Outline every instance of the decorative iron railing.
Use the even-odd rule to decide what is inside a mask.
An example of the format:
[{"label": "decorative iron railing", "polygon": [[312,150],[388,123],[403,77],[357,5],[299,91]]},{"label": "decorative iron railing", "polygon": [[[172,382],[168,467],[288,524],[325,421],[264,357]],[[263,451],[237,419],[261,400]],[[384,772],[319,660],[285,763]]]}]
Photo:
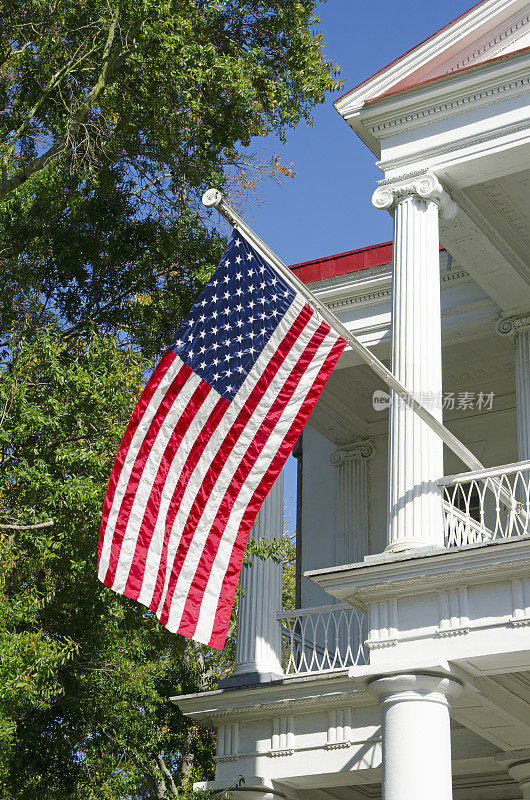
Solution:
[{"label": "decorative iron railing", "polygon": [[366,615],[348,605],[340,604],[278,613],[277,617],[282,627],[282,644],[283,668],[286,675],[309,673],[340,669],[368,662],[368,653],[365,643],[368,631]]},{"label": "decorative iron railing", "polygon": [[499,467],[445,477],[438,481],[443,490],[444,521],[445,529],[445,546],[449,548],[490,541],[498,538],[518,537],[530,534],[530,460]]}]

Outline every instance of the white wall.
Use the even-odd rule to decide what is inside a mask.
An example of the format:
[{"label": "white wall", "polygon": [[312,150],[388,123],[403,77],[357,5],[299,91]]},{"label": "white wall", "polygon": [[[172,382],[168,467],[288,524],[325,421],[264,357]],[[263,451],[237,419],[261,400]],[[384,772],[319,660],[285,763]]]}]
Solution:
[{"label": "white wall", "polygon": [[[499,466],[517,461],[517,436],[515,407],[490,413],[483,412],[462,420],[452,422],[448,426],[454,434],[458,436],[481,461],[487,467]],[[446,475],[466,471],[459,459],[446,448],[444,459],[444,470]]]},{"label": "white wall", "polygon": [[[306,424],[303,441],[303,486],[302,501],[303,505],[302,524],[302,573],[307,570],[335,566],[337,519],[337,470],[330,462],[330,455],[337,446]],[[301,604],[304,608],[333,603],[333,599],[314,583],[302,577],[301,586]]]}]

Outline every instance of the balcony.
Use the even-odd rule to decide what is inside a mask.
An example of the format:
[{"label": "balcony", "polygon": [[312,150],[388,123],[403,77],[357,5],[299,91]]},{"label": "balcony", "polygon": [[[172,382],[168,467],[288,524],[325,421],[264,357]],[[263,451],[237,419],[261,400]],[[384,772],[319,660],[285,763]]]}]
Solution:
[{"label": "balcony", "polygon": [[504,538],[520,537],[530,533],[530,460],[498,467],[445,477],[438,482],[443,491],[445,546],[451,548],[483,543]]},{"label": "balcony", "polygon": [[[530,535],[530,460],[498,467],[444,477],[437,481],[443,492],[445,546],[448,550],[464,546],[484,544],[492,541]],[[365,643],[368,636],[368,620],[367,615],[347,604],[342,604],[280,612],[277,616],[282,632],[282,665],[285,676],[303,675],[334,671],[369,663],[369,651]]]}]

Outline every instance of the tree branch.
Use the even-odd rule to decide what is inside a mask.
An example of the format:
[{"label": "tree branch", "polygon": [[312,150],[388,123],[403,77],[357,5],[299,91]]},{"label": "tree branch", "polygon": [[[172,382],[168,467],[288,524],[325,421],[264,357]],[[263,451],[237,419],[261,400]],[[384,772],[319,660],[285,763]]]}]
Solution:
[{"label": "tree branch", "polygon": [[175,798],[179,798],[178,789],[175,783],[172,775],[165,762],[164,758],[159,754],[155,754],[155,759],[158,765],[160,770],[164,776],[166,780],[166,789],[168,784],[171,792]]},{"label": "tree branch", "polygon": [[[5,197],[25,182],[34,174],[41,170],[53,159],[66,150],[67,146],[76,136],[80,127],[87,118],[96,101],[106,86],[110,75],[124,55],[121,46],[117,48],[117,52],[111,56],[119,17],[119,6],[114,11],[103,54],[102,65],[98,79],[88,94],[86,98],[70,116],[66,124],[66,134],[46,151],[17,173],[5,181],[0,188],[0,199]],[[137,24],[141,24],[140,19]]]},{"label": "tree branch", "polygon": [[14,524],[0,524],[0,530],[13,530],[17,531],[38,529],[51,527],[55,524],[53,520],[49,520],[43,523],[28,525],[23,526]]},{"label": "tree branch", "polygon": [[75,59],[81,48],[80,46],[68,63],[62,66],[52,77],[40,96],[32,107],[19,127],[14,134],[13,139],[8,149],[4,158],[5,161],[12,157],[17,142],[27,129],[31,121],[40,107],[52,91],[59,86],[63,78],[69,73],[89,55],[95,48],[93,47],[84,53],[82,57]]}]

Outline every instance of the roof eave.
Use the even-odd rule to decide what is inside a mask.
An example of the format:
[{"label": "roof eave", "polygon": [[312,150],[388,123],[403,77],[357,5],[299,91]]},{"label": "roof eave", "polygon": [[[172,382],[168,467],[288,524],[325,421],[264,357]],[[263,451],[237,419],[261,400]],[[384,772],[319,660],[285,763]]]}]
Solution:
[{"label": "roof eave", "polygon": [[480,86],[488,72],[498,68],[499,75],[509,75],[521,69],[521,65],[526,65],[530,54],[530,46],[507,54],[503,54],[475,65],[468,66],[454,72],[432,78],[412,86],[403,88],[393,92],[389,91],[379,96],[368,99],[360,106],[341,114],[343,118],[359,137],[380,160],[381,156],[381,142],[368,127],[368,122],[373,119],[375,114],[395,112],[413,104],[417,104],[423,95],[424,98],[442,96],[450,84],[460,84],[469,89],[476,85]]},{"label": "roof eave", "polygon": [[411,74],[423,63],[431,60],[446,49],[462,39],[485,22],[492,13],[506,10],[506,0],[482,0],[479,3],[427,39],[398,58],[334,102],[334,106],[344,119],[351,125],[349,118],[360,111],[368,100],[386,94],[394,86]]},{"label": "roof eave", "polygon": [[356,86],[346,92],[334,102],[334,106],[338,109],[338,104],[346,98],[359,91],[384,73],[406,57],[412,54],[421,47],[426,46],[436,37],[444,32],[449,28],[457,23],[462,19],[484,3],[487,0],[480,0],[476,4],[422,41],[398,57]]}]

